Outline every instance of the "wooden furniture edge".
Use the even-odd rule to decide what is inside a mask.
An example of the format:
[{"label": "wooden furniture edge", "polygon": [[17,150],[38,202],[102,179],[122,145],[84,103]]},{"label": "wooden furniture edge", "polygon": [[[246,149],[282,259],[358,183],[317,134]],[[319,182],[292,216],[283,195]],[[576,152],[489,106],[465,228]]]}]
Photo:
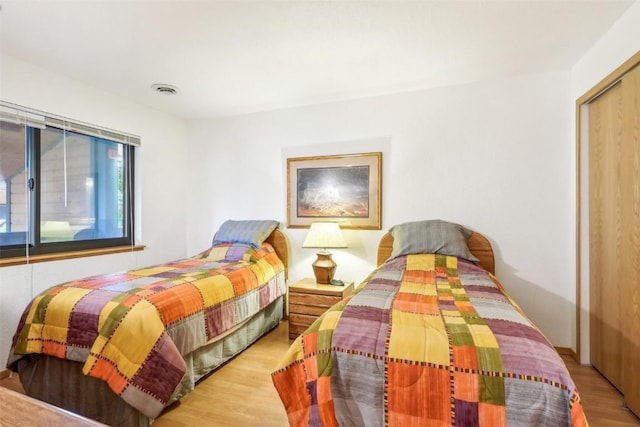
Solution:
[{"label": "wooden furniture edge", "polygon": [[[327,292],[339,293],[343,293],[351,287],[353,292],[355,289],[355,281],[344,281],[344,285],[340,286],[327,284],[319,284],[315,282],[315,279],[311,278],[304,278],[292,283],[288,287],[289,291],[301,292],[300,289],[303,289],[302,293],[323,295],[327,295]],[[304,286],[303,284],[308,284],[308,286]]]},{"label": "wooden furniture edge", "polygon": [[[479,259],[479,265],[492,274],[495,274],[495,262],[494,253],[491,244],[487,238],[478,232],[473,232],[467,240],[467,244],[471,253]],[[378,246],[377,259],[377,266],[382,264],[391,256],[393,245],[393,235],[387,232],[382,237]]]},{"label": "wooden furniture edge", "polygon": [[104,424],[76,414],[10,389],[0,386],[0,411],[3,415],[0,424],[9,426],[14,425],[56,425],[72,427],[106,426]]}]

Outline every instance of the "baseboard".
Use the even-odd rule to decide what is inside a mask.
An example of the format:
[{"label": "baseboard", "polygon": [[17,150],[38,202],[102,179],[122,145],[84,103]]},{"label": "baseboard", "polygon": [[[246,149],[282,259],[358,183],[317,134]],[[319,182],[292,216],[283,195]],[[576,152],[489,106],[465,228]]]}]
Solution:
[{"label": "baseboard", "polygon": [[566,355],[570,356],[575,360],[577,361],[577,355],[575,351],[573,349],[565,347],[555,347],[556,351],[561,355]]},{"label": "baseboard", "polygon": [[5,369],[5,370],[0,371],[0,380],[6,378],[7,378],[11,375],[11,371]]}]

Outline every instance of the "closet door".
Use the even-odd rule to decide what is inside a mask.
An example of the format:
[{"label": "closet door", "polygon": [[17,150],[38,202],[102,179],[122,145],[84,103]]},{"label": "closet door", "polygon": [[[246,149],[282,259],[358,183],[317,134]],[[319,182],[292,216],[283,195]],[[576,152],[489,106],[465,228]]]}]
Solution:
[{"label": "closet door", "polygon": [[619,389],[622,390],[622,330],[621,321],[622,247],[621,243],[623,238],[621,205],[622,191],[620,164],[622,156],[622,88],[620,82],[589,103],[589,193],[590,261],[590,355],[592,365],[597,369]]},{"label": "closet door", "polygon": [[622,273],[622,338],[623,350],[622,354],[623,392],[626,404],[636,415],[640,416],[640,66],[637,66],[622,78],[622,147],[620,172],[622,184],[622,225],[623,235],[621,240],[623,268]]}]

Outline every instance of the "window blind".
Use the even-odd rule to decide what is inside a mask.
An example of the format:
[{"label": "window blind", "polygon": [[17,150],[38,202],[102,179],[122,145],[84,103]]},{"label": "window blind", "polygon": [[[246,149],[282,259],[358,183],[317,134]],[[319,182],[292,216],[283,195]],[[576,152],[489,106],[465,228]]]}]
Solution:
[{"label": "window blind", "polygon": [[48,126],[59,128],[65,130],[106,139],[117,142],[130,145],[137,146],[141,146],[141,140],[139,136],[95,125],[85,123],[72,119],[39,111],[0,100],[0,121],[17,124],[21,124],[42,129]]}]

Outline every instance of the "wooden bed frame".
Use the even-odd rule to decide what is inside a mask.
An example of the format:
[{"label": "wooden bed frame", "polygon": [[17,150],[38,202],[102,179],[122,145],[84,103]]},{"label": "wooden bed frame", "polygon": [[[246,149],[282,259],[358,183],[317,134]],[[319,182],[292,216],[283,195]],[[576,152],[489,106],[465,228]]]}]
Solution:
[{"label": "wooden bed frame", "polygon": [[289,264],[287,238],[279,229],[275,229],[267,238],[264,242],[271,244],[280,259],[284,263],[285,280],[289,279],[288,278],[288,268]]},{"label": "wooden bed frame", "polygon": [[[475,257],[479,259],[479,265],[492,274],[495,274],[495,264],[494,253],[491,244],[487,238],[481,234],[474,231],[467,240],[467,245],[470,251]],[[377,258],[377,266],[382,264],[391,256],[393,245],[393,235],[390,233],[386,233],[381,239],[378,247]]]}]

